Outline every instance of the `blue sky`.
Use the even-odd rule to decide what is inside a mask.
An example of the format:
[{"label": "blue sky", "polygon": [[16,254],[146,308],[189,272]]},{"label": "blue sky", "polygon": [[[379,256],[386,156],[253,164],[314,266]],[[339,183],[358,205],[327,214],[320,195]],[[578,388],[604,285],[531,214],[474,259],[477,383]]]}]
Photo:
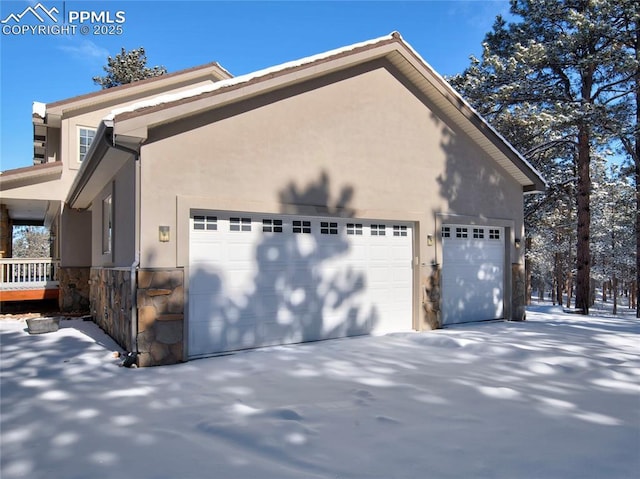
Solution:
[{"label": "blue sky", "polygon": [[[128,50],[142,46],[146,49],[150,66],[163,65],[171,72],[216,60],[234,76],[388,34],[397,30],[441,75],[454,75],[468,66],[470,54],[480,55],[482,41],[498,14],[508,14],[508,0],[386,1],[251,1],[54,1],[40,0],[45,9],[59,9],[58,18],[68,18],[69,12],[109,12],[110,18],[115,19],[117,11],[123,12],[122,33],[98,35],[94,30],[82,35],[79,23],[75,34],[65,35],[18,33],[0,35],[0,170],[31,166],[33,153],[31,114],[33,101],[52,102],[100,89],[92,81],[92,76],[101,75],[108,55],[116,55],[123,46]],[[22,12],[37,1],[1,1],[0,20]],[[38,21],[29,15],[22,19],[21,24],[39,25]]]}]

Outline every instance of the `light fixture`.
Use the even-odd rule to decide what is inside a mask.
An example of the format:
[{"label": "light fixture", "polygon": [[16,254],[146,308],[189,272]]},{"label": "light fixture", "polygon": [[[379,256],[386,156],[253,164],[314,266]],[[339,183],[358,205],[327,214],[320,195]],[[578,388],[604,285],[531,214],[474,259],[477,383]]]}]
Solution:
[{"label": "light fixture", "polygon": [[433,235],[429,234],[427,236],[427,246],[433,246]]},{"label": "light fixture", "polygon": [[159,241],[162,242],[169,242],[170,240],[170,227],[168,226],[159,226]]},{"label": "light fixture", "polygon": [[521,244],[521,239],[517,238],[515,240],[515,248],[518,249],[520,248]]}]

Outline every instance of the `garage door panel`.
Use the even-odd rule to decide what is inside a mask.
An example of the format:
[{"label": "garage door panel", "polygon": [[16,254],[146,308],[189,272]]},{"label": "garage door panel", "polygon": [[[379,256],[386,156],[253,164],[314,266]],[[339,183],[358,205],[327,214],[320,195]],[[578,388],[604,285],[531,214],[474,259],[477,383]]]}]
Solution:
[{"label": "garage door panel", "polygon": [[503,229],[498,227],[480,227],[468,225],[448,225],[443,228],[442,308],[443,316],[443,324],[452,324],[484,320],[499,319],[503,317],[504,289],[504,260],[505,250]]},{"label": "garage door panel", "polygon": [[[373,226],[365,222],[335,218],[315,218],[238,214],[215,212],[201,214],[200,217],[215,218],[216,229],[192,231],[190,244],[189,355],[193,357],[227,351],[277,344],[333,338],[379,331],[412,330],[412,229],[410,223],[404,224],[404,236],[393,237],[393,225]],[[386,236],[377,235],[383,228]],[[273,229],[277,223],[279,232]]]}]

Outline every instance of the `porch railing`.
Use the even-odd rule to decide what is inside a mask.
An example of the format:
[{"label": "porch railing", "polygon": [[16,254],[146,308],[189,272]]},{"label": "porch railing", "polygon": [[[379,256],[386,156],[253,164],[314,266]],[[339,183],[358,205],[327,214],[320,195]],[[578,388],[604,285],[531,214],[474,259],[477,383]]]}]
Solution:
[{"label": "porch railing", "polygon": [[46,289],[58,287],[58,276],[59,260],[54,260],[51,258],[0,258],[0,290],[6,290],[29,289]]}]

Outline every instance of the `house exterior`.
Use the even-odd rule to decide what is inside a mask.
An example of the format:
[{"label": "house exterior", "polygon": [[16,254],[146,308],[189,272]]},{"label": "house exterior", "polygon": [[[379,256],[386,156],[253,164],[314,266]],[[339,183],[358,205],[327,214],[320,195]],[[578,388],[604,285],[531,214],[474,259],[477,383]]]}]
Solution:
[{"label": "house exterior", "polygon": [[[470,321],[524,318],[523,194],[543,192],[546,184],[537,171],[493,129],[396,33],[233,79],[217,65],[44,106],[40,118],[47,131],[46,160],[54,151],[62,157],[61,178],[70,169],[53,221],[65,280],[61,280],[61,296],[79,294],[88,303],[93,319],[127,350],[136,352],[140,366],[167,364],[248,348],[393,331],[422,331]],[[74,145],[87,146],[82,162],[72,163]],[[95,128],[91,142],[82,142],[83,126]],[[207,72],[208,80],[197,79],[193,72]]]}]

